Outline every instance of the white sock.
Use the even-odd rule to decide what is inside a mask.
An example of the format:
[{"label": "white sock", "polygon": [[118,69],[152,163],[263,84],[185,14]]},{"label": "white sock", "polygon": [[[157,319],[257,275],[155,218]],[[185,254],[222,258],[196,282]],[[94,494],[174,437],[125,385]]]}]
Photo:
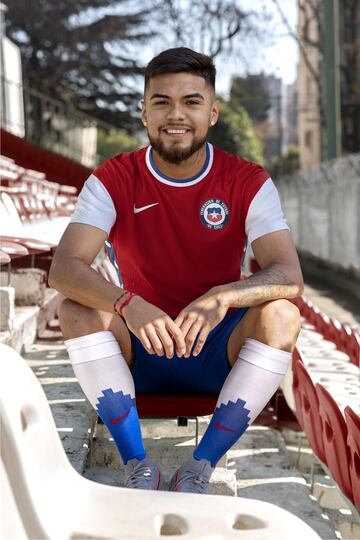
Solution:
[{"label": "white sock", "polygon": [[146,453],[143,445],[139,420],[136,408],[134,381],[130,370],[121,352],[118,342],[110,331],[103,331],[64,341],[76,376],[82,389],[112,435],[119,450],[124,463],[133,458],[144,459]]},{"label": "white sock", "polygon": [[132,375],[127,363],[122,354],[119,344],[111,331],[102,331],[64,341],[76,376],[85,394],[95,409],[102,390],[110,387],[114,391],[121,390],[124,394],[128,394],[135,399],[135,389]]},{"label": "white sock", "polygon": [[253,339],[247,338],[237,360],[222,387],[212,419],[199,445],[193,455],[195,459],[207,459],[214,468],[219,460],[240,437],[250,424],[254,421],[278,388],[287,370],[292,357],[291,353],[274,348]]},{"label": "white sock", "polygon": [[247,338],[232,369],[224,383],[219,395],[216,407],[218,407],[222,404],[227,404],[229,400],[235,402],[240,397],[246,404],[246,408],[249,409],[250,423],[254,421],[259,414],[278,388],[287,370],[292,358],[292,353],[275,348],[251,338]]}]

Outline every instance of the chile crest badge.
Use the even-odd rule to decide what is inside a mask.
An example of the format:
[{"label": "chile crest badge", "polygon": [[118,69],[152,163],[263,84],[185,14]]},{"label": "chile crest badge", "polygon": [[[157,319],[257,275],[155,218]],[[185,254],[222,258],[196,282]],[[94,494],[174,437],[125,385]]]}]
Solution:
[{"label": "chile crest badge", "polygon": [[229,219],[229,211],[227,206],[225,202],[220,199],[215,198],[207,200],[201,207],[200,212],[200,218],[203,225],[210,229],[214,229],[216,230],[221,229],[225,227]]}]

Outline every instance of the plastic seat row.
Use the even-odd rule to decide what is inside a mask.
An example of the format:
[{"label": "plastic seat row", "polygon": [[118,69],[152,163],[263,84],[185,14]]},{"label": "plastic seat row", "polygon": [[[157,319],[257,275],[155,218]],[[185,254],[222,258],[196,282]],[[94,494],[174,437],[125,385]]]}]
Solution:
[{"label": "plastic seat row", "polygon": [[293,389],[297,418],[315,454],[325,468],[329,470],[332,476],[344,494],[360,511],[360,383],[357,377],[357,384],[350,380],[337,385],[328,380],[327,387],[314,379],[314,374],[309,372],[300,354],[296,352],[293,359],[292,371],[293,375]]},{"label": "plastic seat row", "polygon": [[329,317],[310,301],[302,297],[300,297],[293,300],[299,309],[301,314],[306,320],[308,324],[307,328],[313,327],[316,332],[322,335],[324,339],[335,344],[336,348],[349,356],[350,361],[357,366],[360,366],[360,336],[356,329],[347,324],[342,324],[337,320]]},{"label": "plastic seat row", "polygon": [[[26,221],[21,219],[16,205],[13,199],[8,193],[2,192],[0,195],[0,217],[2,225],[0,237],[0,247],[3,252],[7,253],[11,260],[7,263],[4,258],[2,264],[7,264],[16,259],[30,256],[30,266],[34,266],[34,257],[41,254],[50,253],[52,249],[56,244],[41,240],[41,237],[31,225],[30,219],[26,227]],[[42,237],[46,238],[45,233]]]},{"label": "plastic seat row", "polygon": [[[0,172],[2,179],[2,184],[0,188],[0,220],[1,224],[0,239],[0,248],[3,254],[0,261],[0,265],[8,265],[8,285],[11,280],[11,263],[16,261],[16,266],[38,266],[48,269],[53,249],[58,243],[69,221],[69,217],[73,210],[76,197],[76,189],[71,186],[61,186],[57,183],[46,180],[44,173],[19,167],[13,160],[0,155]],[[49,260],[40,259],[46,256]],[[39,260],[44,260],[42,265]]]},{"label": "plastic seat row", "polygon": [[47,180],[44,173],[30,169],[25,169],[16,165],[14,161],[4,156],[0,156],[0,172],[2,179],[2,190],[7,190],[11,192],[24,193],[28,196],[23,202],[28,211],[33,214],[32,210],[41,214],[43,207],[49,214],[64,215],[70,215],[73,211],[77,196],[77,189],[73,186],[64,185]]},{"label": "plastic seat row", "polygon": [[292,366],[281,385],[286,401],[295,414],[315,454],[325,468],[332,476],[346,497],[360,510],[360,366],[359,362],[358,335],[354,329],[328,317],[311,302],[303,298],[293,300],[299,308],[303,319],[302,329],[293,356]]}]

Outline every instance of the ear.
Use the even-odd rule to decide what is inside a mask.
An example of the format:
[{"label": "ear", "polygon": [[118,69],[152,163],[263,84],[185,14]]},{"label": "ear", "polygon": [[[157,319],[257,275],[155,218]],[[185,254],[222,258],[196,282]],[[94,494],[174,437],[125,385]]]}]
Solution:
[{"label": "ear", "polygon": [[147,125],[147,118],[146,114],[145,99],[141,100],[141,119],[145,128]]},{"label": "ear", "polygon": [[220,109],[220,100],[216,99],[215,99],[212,105],[210,115],[210,126],[214,126],[217,122],[219,117]]}]

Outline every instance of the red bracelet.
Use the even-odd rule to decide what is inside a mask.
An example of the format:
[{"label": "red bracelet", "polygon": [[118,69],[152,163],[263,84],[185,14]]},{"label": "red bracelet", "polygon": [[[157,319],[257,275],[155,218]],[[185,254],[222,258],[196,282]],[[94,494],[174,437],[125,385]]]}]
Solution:
[{"label": "red bracelet", "polygon": [[126,295],[128,294],[132,294],[128,291],[123,292],[118,298],[114,301],[113,307],[113,311],[116,313],[118,313],[118,311],[116,307],[117,302]]},{"label": "red bracelet", "polygon": [[121,305],[118,311],[118,313],[121,317],[122,316],[122,312],[125,306],[126,307],[128,305],[133,298],[133,297],[137,296],[136,294],[131,292],[129,298],[126,299]]}]

